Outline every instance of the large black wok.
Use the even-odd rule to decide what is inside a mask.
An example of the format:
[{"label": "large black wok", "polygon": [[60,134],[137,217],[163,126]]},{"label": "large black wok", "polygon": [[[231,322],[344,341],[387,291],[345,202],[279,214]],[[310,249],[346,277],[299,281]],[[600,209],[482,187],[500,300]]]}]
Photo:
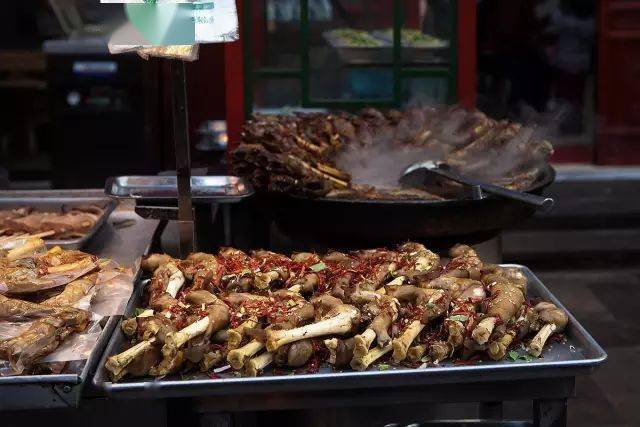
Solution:
[{"label": "large black wok", "polygon": [[[273,222],[272,239],[275,246],[287,246],[294,250],[352,249],[366,247],[389,246],[408,240],[424,242],[434,248],[447,248],[456,243],[462,242],[472,244],[487,240],[497,235],[505,228],[513,225],[533,215],[536,208],[526,204],[489,195],[481,199],[457,199],[440,201],[418,200],[357,200],[318,198],[314,199],[285,195],[271,195],[269,203],[273,212]],[[555,170],[550,166],[546,166],[538,180],[527,192],[541,194],[555,179]]]}]

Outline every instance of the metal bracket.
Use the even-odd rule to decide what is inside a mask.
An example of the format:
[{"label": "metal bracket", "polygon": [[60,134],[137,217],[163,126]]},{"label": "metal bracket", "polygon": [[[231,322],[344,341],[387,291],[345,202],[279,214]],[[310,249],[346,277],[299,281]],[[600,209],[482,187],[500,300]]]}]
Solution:
[{"label": "metal bracket", "polygon": [[179,247],[180,256],[184,258],[190,253],[194,251],[194,218],[192,206],[191,187],[191,169],[187,103],[186,82],[186,73],[184,61],[174,61],[171,65],[173,76],[173,125],[175,149],[178,201]]},{"label": "metal bracket", "polygon": [[82,383],[75,385],[67,384],[63,385],[59,384],[52,387],[54,392],[57,394],[61,401],[63,401],[67,407],[77,407],[79,403],[83,387]]}]

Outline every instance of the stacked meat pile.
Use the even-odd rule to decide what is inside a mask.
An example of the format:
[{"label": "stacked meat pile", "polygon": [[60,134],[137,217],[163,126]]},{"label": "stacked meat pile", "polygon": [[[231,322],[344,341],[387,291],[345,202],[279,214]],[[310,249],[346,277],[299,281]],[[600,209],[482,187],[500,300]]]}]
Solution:
[{"label": "stacked meat pile", "polygon": [[86,331],[93,319],[90,312],[77,306],[87,307],[104,282],[102,273],[113,270],[110,260],[98,260],[95,256],[79,251],[65,251],[58,246],[46,251],[44,242],[39,236],[22,235],[16,236],[0,237],[0,375],[13,375],[50,372],[64,368],[64,363],[50,364],[39,363],[42,358],[52,353],[64,342],[79,333]]},{"label": "stacked meat pile", "polygon": [[322,256],[312,253],[295,253],[290,257],[262,250],[247,254],[237,249],[225,248],[216,255],[196,253],[181,261],[165,255],[152,255],[143,262],[143,267],[153,275],[146,289],[147,304],[121,325],[131,347],[108,359],[106,367],[115,381],[127,376],[160,376],[191,371],[218,372],[230,369],[248,376],[258,375],[270,366],[312,370],[325,363],[339,369],[350,368],[361,371],[381,362],[421,368],[448,359],[489,358],[500,361],[515,344],[524,343],[529,354],[538,357],[551,334],[562,331],[567,323],[566,313],[549,303],[529,304],[526,299],[526,279],[519,270],[484,263],[469,246],[454,246],[447,263],[419,243],[406,243],[395,250],[377,249],[348,253],[332,252]]},{"label": "stacked meat pile", "polygon": [[66,212],[42,212],[28,207],[24,207],[8,210],[0,210],[0,235],[11,235],[23,233],[33,234],[38,233],[47,233],[43,237],[56,238],[63,239],[83,236],[94,226],[103,213],[103,209],[97,206],[82,206],[74,207]]},{"label": "stacked meat pile", "polygon": [[[234,174],[249,178],[257,189],[316,197],[378,198],[405,199],[439,198],[439,196],[416,189],[388,188],[374,188],[366,182],[352,183],[350,166],[339,167],[339,158],[349,151],[359,151],[371,156],[387,156],[396,152],[409,151],[411,161],[432,160],[445,162],[462,174],[517,190],[525,190],[535,183],[553,151],[550,143],[537,137],[533,129],[506,120],[496,121],[477,111],[468,111],[458,107],[449,109],[415,108],[401,112],[394,110],[384,113],[374,109],[367,109],[356,115],[344,113],[330,114],[317,113],[288,116],[256,115],[244,125],[242,144],[233,153]],[[384,150],[371,149],[384,144]]]}]

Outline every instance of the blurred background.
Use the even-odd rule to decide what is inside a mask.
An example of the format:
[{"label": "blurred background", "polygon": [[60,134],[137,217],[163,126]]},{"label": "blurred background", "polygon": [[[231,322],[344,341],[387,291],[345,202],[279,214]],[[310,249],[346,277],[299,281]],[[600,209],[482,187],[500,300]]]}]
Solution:
[{"label": "blurred background", "polygon": [[[194,160],[199,164],[224,169],[213,141],[226,127],[224,122],[239,104],[244,112],[286,109],[357,109],[363,106],[395,106],[458,103],[475,106],[496,118],[509,118],[545,127],[557,148],[554,161],[605,165],[638,163],[640,156],[636,147],[639,92],[634,82],[638,71],[636,33],[640,19],[636,2],[605,0],[492,1],[404,0],[399,2],[404,24],[401,51],[397,59],[389,46],[368,53],[342,47],[330,30],[347,29],[392,40],[393,0],[378,1],[373,8],[368,2],[353,0],[309,0],[307,19],[301,22],[299,0],[241,1],[244,47],[238,53],[221,45],[201,46],[200,60],[188,66],[189,106]],[[105,45],[113,24],[123,17],[122,4],[100,4],[94,0],[27,0],[4,5],[0,32],[0,90],[3,112],[0,124],[0,163],[13,188],[71,188],[100,186],[106,176],[123,173],[151,173],[172,167],[171,141],[167,142],[168,68],[162,60],[143,61],[133,54],[110,56]],[[224,76],[237,71],[245,75],[234,76],[241,84],[226,81]],[[90,161],[97,150],[104,156],[100,164]],[[303,44],[299,35],[302,27],[308,40]],[[239,125],[228,123],[232,137]]]},{"label": "blurred background", "polygon": [[[635,318],[640,282],[640,203],[636,197],[640,175],[640,1],[606,0],[380,0],[237,0],[242,41],[200,46],[199,60],[187,65],[187,86],[192,166],[209,174],[227,174],[227,150],[239,142],[242,122],[254,112],[274,112],[342,110],[356,111],[364,107],[402,108],[414,105],[458,104],[481,110],[496,119],[507,118],[541,128],[556,148],[552,160],[559,175],[547,192],[558,199],[556,208],[504,232],[495,244],[505,260],[527,263],[608,351],[610,362],[593,376],[579,379],[577,400],[570,405],[570,425],[638,425],[639,370],[628,369],[640,353],[640,329]],[[101,4],[96,0],[25,0],[3,2],[0,24],[0,189],[45,189],[102,188],[107,177],[116,175],[155,174],[174,169],[170,67],[167,60],[141,58],[134,54],[110,55],[106,44],[116,22],[123,20],[123,5]],[[393,31],[394,16],[402,16],[403,28]]]}]

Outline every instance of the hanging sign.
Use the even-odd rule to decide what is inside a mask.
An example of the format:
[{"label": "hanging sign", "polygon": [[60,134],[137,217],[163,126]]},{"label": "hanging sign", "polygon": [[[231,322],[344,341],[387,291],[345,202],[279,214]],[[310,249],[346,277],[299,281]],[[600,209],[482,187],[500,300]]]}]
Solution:
[{"label": "hanging sign", "polygon": [[181,57],[185,52],[194,50],[194,45],[205,43],[231,42],[239,39],[238,22],[235,0],[200,0],[196,1],[146,0],[101,0],[102,3],[124,3],[124,9],[128,21],[112,35],[109,44],[110,50],[114,53],[135,50],[155,56],[157,52],[173,52],[167,56]]}]

